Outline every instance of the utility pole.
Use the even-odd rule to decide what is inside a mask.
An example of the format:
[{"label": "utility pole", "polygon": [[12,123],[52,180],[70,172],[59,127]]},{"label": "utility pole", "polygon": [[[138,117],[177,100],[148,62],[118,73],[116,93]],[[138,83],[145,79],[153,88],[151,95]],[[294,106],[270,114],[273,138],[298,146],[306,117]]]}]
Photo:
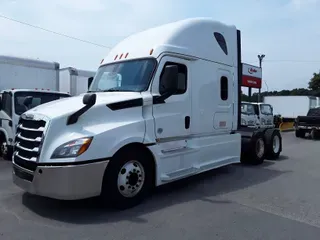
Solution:
[{"label": "utility pole", "polygon": [[[262,68],[262,62],[265,56],[265,54],[261,54],[260,56],[260,54],[257,56],[259,60],[259,67]],[[258,98],[258,102],[262,101],[261,100],[261,88],[259,88]]]}]

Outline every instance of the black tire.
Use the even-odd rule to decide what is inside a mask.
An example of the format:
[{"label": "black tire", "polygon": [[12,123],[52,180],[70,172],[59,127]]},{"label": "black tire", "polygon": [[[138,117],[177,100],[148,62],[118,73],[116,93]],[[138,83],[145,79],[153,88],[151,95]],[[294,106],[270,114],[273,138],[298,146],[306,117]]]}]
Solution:
[{"label": "black tire", "polygon": [[3,140],[0,135],[0,157],[3,158],[3,154],[1,150],[1,147],[3,143]]},{"label": "black tire", "polygon": [[274,160],[278,159],[282,150],[282,140],[281,135],[279,131],[266,131],[265,135],[265,139],[267,144],[266,149],[266,159],[270,160]]},{"label": "black tire", "polygon": [[298,138],[304,138],[305,136],[305,131],[298,129],[296,129],[295,132],[295,136]]},{"label": "black tire", "polygon": [[319,131],[318,131],[314,129],[313,129],[310,134],[312,139],[315,140],[319,138]]},{"label": "black tire", "polygon": [[[254,165],[258,165],[263,163],[265,158],[265,149],[266,145],[265,143],[264,134],[261,132],[258,133],[252,137],[248,151],[242,153],[241,159],[241,163],[246,164]],[[263,149],[262,154],[257,151],[259,147],[259,146],[263,145],[262,148]]]},{"label": "black tire", "polygon": [[0,139],[0,156],[1,158],[2,156],[3,160],[11,161],[13,152],[12,149],[13,148],[7,147],[7,151],[5,154],[3,151],[2,144],[4,143],[5,139],[1,138],[3,139]]},{"label": "black tire", "polygon": [[[101,199],[103,202],[103,204],[109,204],[114,208],[122,210],[126,209],[131,208],[141,203],[148,195],[154,186],[154,168],[153,159],[150,159],[149,155],[142,151],[136,149],[130,148],[126,148],[126,149],[116,154],[110,161],[106,169],[104,176],[102,188]],[[124,191],[128,189],[132,190],[132,186],[135,187],[139,184],[138,180],[139,181],[143,182],[140,191],[136,195],[131,197],[127,197],[122,194],[118,188],[118,174],[120,174],[122,170],[124,178],[129,179],[124,181],[128,181],[119,187],[124,189]],[[136,170],[128,171],[123,171],[126,164],[131,164],[132,160],[134,160],[137,166],[142,166],[144,173],[144,182],[141,177],[140,171]],[[134,178],[137,180],[137,185],[133,185],[129,184],[129,181]],[[132,178],[128,177],[131,176]]]}]

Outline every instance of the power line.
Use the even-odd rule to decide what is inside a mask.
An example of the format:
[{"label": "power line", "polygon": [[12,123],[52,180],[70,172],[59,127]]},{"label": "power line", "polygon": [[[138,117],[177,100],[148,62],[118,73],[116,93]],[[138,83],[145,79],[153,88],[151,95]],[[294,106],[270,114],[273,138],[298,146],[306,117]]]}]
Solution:
[{"label": "power line", "polygon": [[[18,23],[31,27],[38,29],[55,34],[61,36],[71,39],[79,41],[93,45],[100,47],[111,49],[112,48],[101,44],[99,44],[89,41],[75,37],[61,33],[48,29],[38,26],[22,21],[11,18],[0,14],[0,17],[4,19]],[[320,60],[265,60],[262,62],[268,62],[272,63],[272,62],[276,63],[280,62],[299,63],[320,63]],[[249,61],[247,62],[253,63],[256,61]]]},{"label": "power line", "polygon": [[302,62],[309,63],[320,63],[320,60],[265,60],[265,62],[283,62],[298,63],[304,63]]},{"label": "power line", "polygon": [[[282,62],[293,63],[320,63],[320,60],[265,60],[262,62],[267,63],[278,63]],[[245,62],[255,63],[258,61],[246,61]]]},{"label": "power line", "polygon": [[21,21],[8,17],[5,16],[0,14],[0,17],[4,19],[18,23],[31,27],[42,30],[48,32],[58,35],[75,40],[79,41],[93,45],[100,47],[106,48],[110,49],[112,47],[110,47],[103,45],[92,42],[78,38],[61,33],[44,28]]}]

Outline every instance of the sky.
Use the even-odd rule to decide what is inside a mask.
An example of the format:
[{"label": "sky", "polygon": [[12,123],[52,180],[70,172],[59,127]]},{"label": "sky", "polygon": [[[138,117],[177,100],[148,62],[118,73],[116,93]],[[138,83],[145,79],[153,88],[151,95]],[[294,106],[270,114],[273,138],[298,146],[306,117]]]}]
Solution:
[{"label": "sky", "polygon": [[[266,56],[262,65],[264,82],[262,91],[267,91],[308,87],[308,83],[314,72],[320,72],[320,20],[317,16],[320,9],[320,0],[203,0],[199,1],[183,0],[89,0],[0,0],[0,55],[7,55],[59,62],[62,67],[73,67],[86,70],[96,70],[101,60],[115,44],[130,34],[163,24],[191,17],[209,17],[227,24],[235,25],[242,33],[242,58],[244,62],[258,66],[257,54],[265,54]],[[10,18],[59,33],[91,42],[97,45],[79,41],[18,23],[2,17]]]}]

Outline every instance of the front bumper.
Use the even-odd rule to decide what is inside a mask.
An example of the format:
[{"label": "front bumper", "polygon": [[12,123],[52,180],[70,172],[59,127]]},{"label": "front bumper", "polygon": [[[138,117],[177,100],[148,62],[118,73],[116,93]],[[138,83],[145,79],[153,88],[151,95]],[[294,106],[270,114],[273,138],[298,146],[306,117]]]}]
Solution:
[{"label": "front bumper", "polygon": [[316,130],[320,130],[320,126],[305,125],[297,125],[296,127],[297,129],[308,130],[314,130],[312,129]]},{"label": "front bumper", "polygon": [[72,165],[56,166],[37,166],[31,169],[26,167],[27,165],[18,164],[13,161],[13,182],[18,186],[29,193],[46,197],[63,200],[74,200],[92,197],[100,195],[104,173],[109,161],[105,160],[106,161],[93,162],[80,165]]}]

